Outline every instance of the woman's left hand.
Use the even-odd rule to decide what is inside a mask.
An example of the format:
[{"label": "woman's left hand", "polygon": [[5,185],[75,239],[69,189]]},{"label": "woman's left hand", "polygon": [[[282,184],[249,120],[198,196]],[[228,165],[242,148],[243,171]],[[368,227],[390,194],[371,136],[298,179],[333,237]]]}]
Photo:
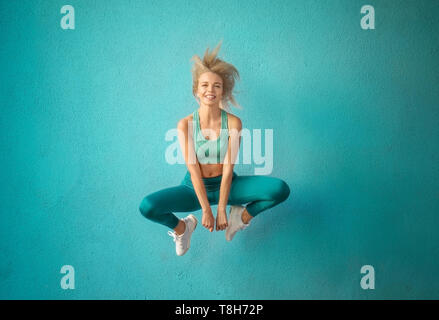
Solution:
[{"label": "woman's left hand", "polygon": [[216,225],[216,231],[224,230],[227,228],[228,224],[226,210],[224,209],[219,209],[217,210]]}]

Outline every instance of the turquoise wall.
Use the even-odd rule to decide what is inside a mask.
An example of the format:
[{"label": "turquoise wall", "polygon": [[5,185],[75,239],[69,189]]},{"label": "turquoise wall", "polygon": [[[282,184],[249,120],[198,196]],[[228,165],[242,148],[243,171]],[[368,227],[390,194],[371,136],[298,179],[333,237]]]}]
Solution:
[{"label": "turquoise wall", "polygon": [[[439,298],[437,275],[439,264],[439,107],[439,1],[293,1],[121,1],[40,1],[0,1],[1,78],[0,95],[1,226],[0,239],[0,299],[378,299]],[[191,94],[190,58],[223,40],[220,56],[235,65],[241,73],[237,98],[244,109],[232,109],[247,129],[274,129],[274,168],[270,175],[284,179],[292,189],[288,200],[256,217],[251,226],[227,244],[222,232],[211,233],[201,227],[193,234],[191,250],[183,257],[176,257],[173,240],[166,234],[167,228],[146,220],[139,212],[139,203],[146,194],[180,183],[186,171],[185,165],[169,165],[165,160],[165,133],[198,106]],[[374,5],[376,22],[374,31],[360,28],[362,5]],[[75,30],[62,30],[60,8],[67,3],[75,8]],[[75,270],[75,290],[63,290],[60,285],[62,265],[72,265]],[[360,285],[362,265],[372,265],[375,270],[375,290],[363,290]],[[237,164],[237,174],[253,174],[255,165]]]}]

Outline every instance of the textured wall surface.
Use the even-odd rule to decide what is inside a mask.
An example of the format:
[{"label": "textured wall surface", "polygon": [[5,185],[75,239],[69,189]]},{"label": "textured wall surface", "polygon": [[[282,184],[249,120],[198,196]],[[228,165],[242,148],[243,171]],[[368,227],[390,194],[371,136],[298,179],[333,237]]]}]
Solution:
[{"label": "textured wall surface", "polygon": [[[352,299],[438,298],[439,236],[439,38],[439,1],[295,1],[162,1],[0,1],[0,109],[1,213],[0,236],[0,299]],[[210,233],[200,226],[193,235],[191,250],[179,258],[165,227],[146,220],[137,209],[144,195],[179,183],[186,172],[185,165],[169,165],[165,160],[166,132],[197,107],[191,93],[190,57],[213,47],[223,38],[220,57],[237,66],[241,76],[236,97],[244,109],[232,109],[247,129],[274,129],[274,167],[270,175],[284,179],[292,188],[288,200],[260,215],[229,244],[221,232]],[[374,31],[360,28],[362,5],[374,5],[376,22]],[[60,8],[67,3],[75,8],[75,30],[62,30]],[[62,265],[75,267],[75,290],[63,290],[60,286]],[[375,290],[363,290],[360,286],[362,265],[375,267]],[[238,174],[251,174],[255,166],[238,164],[235,169]]]}]

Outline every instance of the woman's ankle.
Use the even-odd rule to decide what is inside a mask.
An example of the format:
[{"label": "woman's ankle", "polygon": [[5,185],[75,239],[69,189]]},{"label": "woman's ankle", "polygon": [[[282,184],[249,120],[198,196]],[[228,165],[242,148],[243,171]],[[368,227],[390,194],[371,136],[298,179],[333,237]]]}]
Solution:
[{"label": "woman's ankle", "polygon": [[178,224],[174,230],[177,235],[180,235],[184,233],[185,231],[186,226],[185,222],[181,219]]},{"label": "woman's ankle", "polygon": [[245,208],[242,213],[241,218],[241,219],[244,224],[248,224],[253,217],[249,214],[246,208]]}]

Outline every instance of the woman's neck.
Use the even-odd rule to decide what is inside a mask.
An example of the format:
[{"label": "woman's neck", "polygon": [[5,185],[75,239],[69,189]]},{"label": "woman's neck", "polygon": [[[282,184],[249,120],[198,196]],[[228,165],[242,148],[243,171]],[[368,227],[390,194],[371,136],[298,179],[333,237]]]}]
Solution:
[{"label": "woman's neck", "polygon": [[218,120],[221,116],[221,108],[220,110],[219,106],[209,106],[201,104],[199,110],[199,116],[207,121],[207,123],[212,123]]}]

